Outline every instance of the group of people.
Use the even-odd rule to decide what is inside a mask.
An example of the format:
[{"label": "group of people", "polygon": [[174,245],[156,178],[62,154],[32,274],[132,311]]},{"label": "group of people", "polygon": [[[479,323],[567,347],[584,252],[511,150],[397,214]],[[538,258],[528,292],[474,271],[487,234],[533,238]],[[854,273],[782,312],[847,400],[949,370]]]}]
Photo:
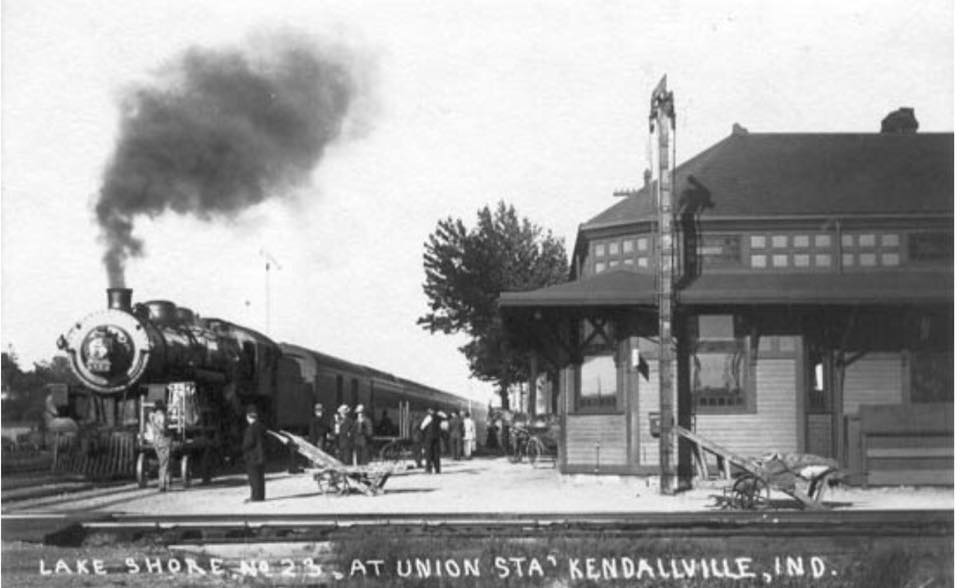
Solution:
[{"label": "group of people", "polygon": [[414,457],[417,467],[421,467],[422,461],[426,472],[439,474],[441,469],[440,455],[448,454],[453,460],[470,459],[476,448],[476,426],[468,411],[454,412],[449,416],[442,411],[430,408],[421,420],[411,419],[411,435]]},{"label": "group of people", "polygon": [[[410,436],[413,442],[414,458],[418,468],[423,463],[427,473],[441,473],[440,457],[447,452],[453,460],[470,459],[476,448],[476,426],[468,411],[454,412],[449,416],[442,411],[430,408],[422,419],[411,418]],[[344,464],[365,465],[369,462],[374,426],[361,403],[352,410],[346,404],[339,406],[331,423],[325,416],[323,403],[315,403],[309,430],[309,441],[316,446],[334,453]],[[244,432],[241,448],[251,493],[246,501],[257,502],[265,500],[266,430],[256,406],[251,405],[246,410],[247,427]],[[157,401],[146,423],[145,437],[155,448],[159,464],[159,490],[166,493],[170,484],[169,462],[172,443],[167,424],[167,415],[163,401]],[[384,411],[376,430],[397,430]]]},{"label": "group of people", "polygon": [[370,460],[370,448],[374,431],[373,423],[366,413],[363,405],[359,404],[352,410],[345,403],[338,408],[331,423],[325,417],[323,403],[315,403],[314,414],[310,424],[308,440],[318,448],[329,449],[334,452],[340,461],[348,465],[366,465]]}]

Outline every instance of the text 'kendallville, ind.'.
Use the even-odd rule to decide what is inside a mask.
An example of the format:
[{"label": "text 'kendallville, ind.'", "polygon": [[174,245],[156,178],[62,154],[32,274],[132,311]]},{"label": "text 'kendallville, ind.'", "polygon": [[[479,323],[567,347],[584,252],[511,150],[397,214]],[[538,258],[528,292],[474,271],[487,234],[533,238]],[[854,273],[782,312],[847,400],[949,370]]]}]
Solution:
[{"label": "text 'kendallville, ind.'", "polygon": [[121,563],[111,565],[100,559],[89,558],[49,562],[43,559],[39,560],[39,573],[43,576],[129,574],[286,578],[306,577],[339,580],[350,577],[381,578],[465,578],[492,577],[500,579],[522,578],[566,577],[572,580],[643,580],[667,584],[676,581],[702,579],[750,580],[758,578],[768,584],[777,578],[805,578],[814,580],[838,575],[836,571],[829,569],[826,558],[818,556],[778,556],[763,562],[750,557],[701,558],[691,557],[664,558],[610,557],[566,557],[549,555],[542,557],[495,557],[482,563],[480,558],[401,558],[391,561],[383,559],[353,559],[346,569],[326,568],[311,558],[270,560],[262,559],[227,560],[216,558],[196,559],[192,558],[128,557]]}]

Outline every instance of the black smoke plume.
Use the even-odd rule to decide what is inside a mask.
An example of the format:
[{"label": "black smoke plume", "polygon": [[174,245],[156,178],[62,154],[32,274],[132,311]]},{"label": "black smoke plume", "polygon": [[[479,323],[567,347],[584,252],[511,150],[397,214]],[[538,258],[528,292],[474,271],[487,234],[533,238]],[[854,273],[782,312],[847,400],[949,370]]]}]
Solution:
[{"label": "black smoke plume", "polygon": [[239,50],[189,49],[165,70],[155,83],[136,86],[126,96],[118,143],[112,160],[108,163],[95,211],[107,250],[103,257],[111,287],[123,287],[126,260],[142,255],[144,243],[132,234],[136,217],[155,217],[169,211],[208,220],[233,217],[254,204],[289,193],[289,189],[306,181],[329,143],[337,138],[358,88],[346,62],[304,42],[285,39],[274,44],[270,54],[254,56]]}]

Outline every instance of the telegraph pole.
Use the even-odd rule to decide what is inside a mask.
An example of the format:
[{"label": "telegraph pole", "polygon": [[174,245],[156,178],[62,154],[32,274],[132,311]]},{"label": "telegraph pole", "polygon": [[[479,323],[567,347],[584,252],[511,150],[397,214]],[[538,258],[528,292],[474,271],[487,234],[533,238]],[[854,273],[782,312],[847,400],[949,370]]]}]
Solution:
[{"label": "telegraph pole", "polygon": [[677,463],[673,435],[676,388],[672,371],[674,360],[673,337],[675,250],[673,230],[673,187],[671,149],[675,131],[674,93],[667,91],[665,74],[651,95],[650,133],[655,135],[657,144],[655,174],[657,189],[656,282],[658,305],[659,343],[658,364],[659,368],[660,434],[659,439],[661,494],[673,494],[677,489]]},{"label": "telegraph pole", "polygon": [[264,259],[265,263],[265,335],[269,336],[270,332],[270,272],[272,265],[277,271],[283,268],[272,255],[265,249],[261,248],[259,252]]}]

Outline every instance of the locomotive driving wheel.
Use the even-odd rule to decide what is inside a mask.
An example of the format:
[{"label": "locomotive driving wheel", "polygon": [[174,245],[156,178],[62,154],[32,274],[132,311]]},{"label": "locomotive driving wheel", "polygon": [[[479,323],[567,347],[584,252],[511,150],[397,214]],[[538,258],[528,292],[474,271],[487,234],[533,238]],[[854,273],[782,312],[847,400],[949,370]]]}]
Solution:
[{"label": "locomotive driving wheel", "polygon": [[769,487],[764,480],[750,473],[745,473],[738,476],[732,487],[732,502],[735,507],[744,510],[751,510],[768,507]]}]

